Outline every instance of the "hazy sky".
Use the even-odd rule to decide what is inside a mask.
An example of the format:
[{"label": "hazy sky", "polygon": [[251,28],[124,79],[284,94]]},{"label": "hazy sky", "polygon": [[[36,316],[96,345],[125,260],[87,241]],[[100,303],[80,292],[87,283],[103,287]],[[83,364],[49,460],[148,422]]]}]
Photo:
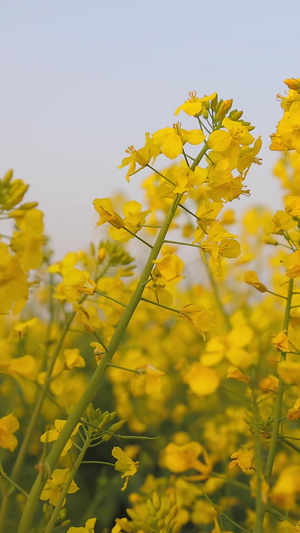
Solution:
[{"label": "hazy sky", "polygon": [[275,94],[284,91],[283,78],[300,76],[300,0],[291,0],[287,3],[275,0],[218,0],[212,1],[144,0],[0,0],[1,126],[1,175],[13,167],[16,176],[31,184],[28,199],[39,201],[57,258],[69,251],[87,246],[95,232],[96,217],[92,204],[94,197],[107,197],[117,190],[124,190],[129,199],[141,199],[139,185],[143,174],[137,174],[128,185],[124,177],[126,171],[117,169],[127,146],[133,144],[138,148],[144,143],[144,133],[173,125],[174,111],[187,97],[190,90],[197,90],[199,96],[217,91],[222,98],[234,98],[234,107],[244,110],[244,117],[256,126],[256,134],[261,134],[264,142],[262,154],[264,165],[255,168],[246,180],[252,191],[252,198],[243,200],[242,206],[264,200],[279,208],[278,186],[270,174],[276,155],[268,151],[269,137],[281,116],[281,110]]}]

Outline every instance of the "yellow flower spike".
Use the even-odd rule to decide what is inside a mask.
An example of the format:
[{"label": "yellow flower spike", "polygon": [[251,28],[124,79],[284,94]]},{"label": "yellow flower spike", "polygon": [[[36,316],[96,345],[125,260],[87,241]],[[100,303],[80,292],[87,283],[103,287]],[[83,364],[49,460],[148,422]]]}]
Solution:
[{"label": "yellow flower spike", "polygon": [[139,465],[139,461],[133,461],[126,452],[125,452],[119,447],[114,447],[111,453],[113,457],[117,459],[115,466],[115,470],[122,473],[121,478],[125,478],[124,484],[120,491],[126,490],[128,483],[129,477],[135,475],[138,469]]},{"label": "yellow flower spike", "polygon": [[12,413],[5,416],[0,419],[0,447],[7,449],[11,451],[14,451],[18,443],[17,438],[13,434],[19,429],[20,425],[16,417]]},{"label": "yellow flower spike", "polygon": [[[69,469],[55,469],[50,477],[47,481],[43,490],[40,497],[41,500],[48,500],[54,507],[57,504],[64,486],[68,478],[69,474]],[[72,480],[71,484],[68,490],[68,494],[72,494],[80,490],[76,483]],[[66,499],[65,499],[62,506],[65,506]]]},{"label": "yellow flower spike", "polygon": [[245,273],[244,278],[244,282],[256,288],[259,292],[264,293],[262,292],[267,292],[267,287],[259,281],[259,279],[255,271],[249,271]]},{"label": "yellow flower spike", "polygon": [[253,465],[254,463],[254,450],[249,450],[243,449],[234,453],[229,457],[234,460],[229,463],[229,469],[231,469],[236,466],[237,466],[245,473],[251,473],[254,469]]},{"label": "yellow flower spike", "polygon": [[85,526],[83,527],[73,527],[75,526],[70,527],[67,531],[67,533],[95,533],[95,530],[96,518],[90,518],[85,522]]},{"label": "yellow flower spike", "polygon": [[284,352],[286,353],[290,351],[288,338],[286,334],[286,330],[284,330],[279,333],[276,336],[273,340],[273,344],[279,351]]}]

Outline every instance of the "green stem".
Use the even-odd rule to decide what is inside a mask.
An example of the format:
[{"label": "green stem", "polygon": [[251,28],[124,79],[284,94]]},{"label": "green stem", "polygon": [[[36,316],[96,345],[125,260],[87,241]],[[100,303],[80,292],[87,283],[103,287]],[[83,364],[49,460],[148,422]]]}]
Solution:
[{"label": "green stem", "polygon": [[[281,377],[279,376],[278,388],[277,393],[276,401],[274,411],[274,418],[271,436],[271,440],[265,470],[265,476],[268,483],[270,483],[271,476],[276,453],[279,431],[281,415],[283,397],[284,387],[284,383]],[[290,312],[291,303],[293,294],[293,279],[290,279],[289,283],[287,299],[284,320],[283,329],[288,331]],[[285,361],[287,355],[283,352],[281,352],[281,361]]]},{"label": "green stem", "polygon": [[[76,425],[81,418],[103,378],[108,364],[111,360],[119,344],[137,306],[141,298],[145,285],[148,280],[153,267],[153,262],[157,257],[181,199],[182,195],[177,195],[174,200],[167,214],[161,229],[151,250],[143,272],[129,303],[125,309],[117,326],[106,353],[94,373],[81,398],[70,415],[58,439],[52,448],[46,460],[47,467],[52,471],[65,445]],[[43,489],[45,482],[41,472],[37,477],[33,485],[26,503],[18,529],[18,533],[29,533],[38,503],[39,497]]]},{"label": "green stem", "polygon": [[251,384],[252,394],[252,408],[254,427],[255,449],[255,460],[254,460],[256,480],[256,513],[255,522],[254,526],[253,533],[262,533],[262,529],[265,511],[265,507],[262,500],[262,479],[261,450],[260,430],[259,425],[259,412],[257,404],[256,394],[255,389],[256,378],[255,374],[255,370],[256,369],[252,368],[252,380]]},{"label": "green stem", "polygon": [[83,460],[84,454],[85,456],[86,451],[90,444],[90,439],[88,438],[85,442],[77,458],[68,478],[66,482],[63,487],[63,489],[55,507],[53,511],[50,519],[45,530],[45,533],[50,533],[52,532],[59,514],[64,502],[71,484],[74,479],[77,472]]},{"label": "green stem", "polygon": [[219,292],[216,282],[210,268],[208,264],[205,263],[205,265],[213,291],[217,305],[219,308],[224,320],[224,322],[226,326],[227,331],[231,331],[231,325],[229,317],[223,305]]}]

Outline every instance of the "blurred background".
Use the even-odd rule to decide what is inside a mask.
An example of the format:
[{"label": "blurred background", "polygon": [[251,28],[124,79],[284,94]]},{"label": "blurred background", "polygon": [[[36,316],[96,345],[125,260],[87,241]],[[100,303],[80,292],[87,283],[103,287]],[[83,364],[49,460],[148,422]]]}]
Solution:
[{"label": "blurred background", "polygon": [[58,260],[69,251],[87,247],[89,241],[101,236],[101,229],[94,231],[98,218],[92,206],[94,197],[107,197],[120,190],[130,199],[142,200],[140,185],[143,175],[137,174],[128,185],[125,179],[126,170],[117,168],[125,154],[126,146],[133,144],[137,149],[144,144],[144,134],[174,124],[174,110],[187,99],[189,90],[197,90],[199,97],[217,91],[221,98],[234,98],[233,108],[244,109],[244,118],[257,127],[254,133],[262,135],[264,145],[261,154],[263,165],[252,168],[246,180],[252,195],[235,203],[241,212],[245,206],[264,202],[278,209],[280,196],[277,182],[270,176],[277,154],[268,151],[269,138],[282,114],[275,95],[286,90],[282,79],[300,76],[299,0],[292,0],[287,4],[275,1],[216,0],[212,2],[168,0],[153,0],[149,3],[138,0],[109,0],[0,0],[1,122],[1,176],[11,167],[17,177],[31,184],[26,200],[39,200],[40,207],[45,213],[46,229]]}]

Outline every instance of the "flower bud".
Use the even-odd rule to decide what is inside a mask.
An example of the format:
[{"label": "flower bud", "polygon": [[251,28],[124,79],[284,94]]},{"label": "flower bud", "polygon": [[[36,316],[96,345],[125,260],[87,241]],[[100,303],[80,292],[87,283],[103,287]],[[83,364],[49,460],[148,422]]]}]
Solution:
[{"label": "flower bud", "polygon": [[243,111],[242,111],[235,110],[231,111],[229,115],[229,119],[236,121],[240,119],[243,114]]},{"label": "flower bud", "polygon": [[216,119],[219,120],[223,120],[227,113],[230,109],[234,100],[230,99],[228,100],[223,101],[218,110],[216,114]]},{"label": "flower bud", "polygon": [[3,183],[8,184],[11,180],[13,176],[13,170],[11,169],[9,170],[8,170],[3,179]]},{"label": "flower bud", "polygon": [[214,111],[216,111],[218,104],[218,98],[217,93],[215,97],[211,102],[211,109]]},{"label": "flower bud", "polygon": [[207,119],[208,117],[208,111],[206,107],[204,107],[202,111],[202,115],[204,119]]},{"label": "flower bud", "polygon": [[25,210],[29,210],[34,208],[38,206],[38,202],[28,202],[26,203],[25,203],[18,207],[18,209]]},{"label": "flower bud", "polygon": [[284,82],[289,88],[290,89],[298,91],[300,88],[300,79],[297,79],[293,78],[291,79],[285,79]]}]

